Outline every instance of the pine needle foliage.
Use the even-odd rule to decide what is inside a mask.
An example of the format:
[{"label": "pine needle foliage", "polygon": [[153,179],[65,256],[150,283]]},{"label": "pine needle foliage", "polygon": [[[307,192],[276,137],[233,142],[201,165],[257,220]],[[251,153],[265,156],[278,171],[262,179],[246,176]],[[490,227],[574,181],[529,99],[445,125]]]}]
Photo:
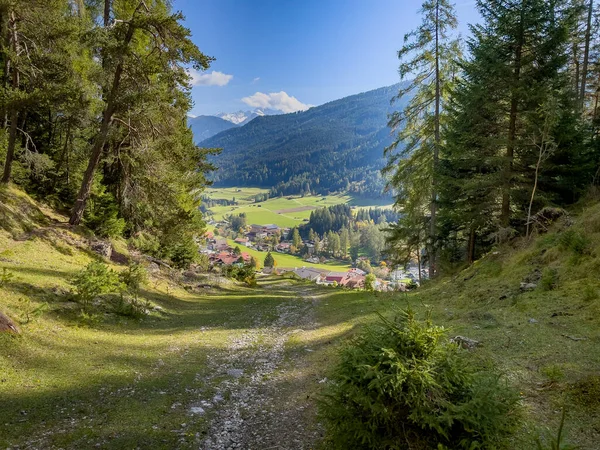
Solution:
[{"label": "pine needle foliage", "polygon": [[423,322],[416,318],[414,312],[409,309],[401,312],[393,321],[382,317],[378,325],[365,331],[342,350],[341,359],[321,400],[320,411],[328,429],[331,447],[341,449],[478,449],[502,448],[502,442],[514,427],[518,410],[518,394],[502,381],[502,377],[491,368],[482,369],[465,355],[465,351],[449,341],[444,328],[433,324],[429,317]]}]

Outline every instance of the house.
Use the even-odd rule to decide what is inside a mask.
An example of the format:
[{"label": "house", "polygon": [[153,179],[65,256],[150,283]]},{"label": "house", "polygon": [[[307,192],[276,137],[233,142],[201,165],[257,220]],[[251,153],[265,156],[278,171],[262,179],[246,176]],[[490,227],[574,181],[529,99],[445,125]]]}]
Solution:
[{"label": "house", "polygon": [[348,276],[346,272],[330,272],[326,274],[324,281],[327,284],[337,283],[339,285],[343,284]]},{"label": "house", "polygon": [[358,268],[352,268],[348,270],[348,274],[354,276],[354,275],[365,276],[366,274],[366,272]]},{"label": "house", "polygon": [[208,240],[210,240],[214,238],[214,232],[210,230],[207,230],[205,233],[204,237]]},{"label": "house", "polygon": [[294,273],[300,278],[315,282],[323,275],[323,271],[318,270],[313,268],[301,267],[303,268],[298,268],[294,269]]},{"label": "house", "polygon": [[275,246],[275,251],[279,252],[280,253],[290,253],[290,249],[291,245],[290,243],[280,243]]},{"label": "house", "polygon": [[343,284],[342,285],[351,289],[363,289],[365,286],[365,276],[358,275],[351,277],[347,278]]},{"label": "house", "polygon": [[213,249],[217,251],[227,251],[231,250],[231,248],[228,243],[226,239],[216,239],[214,244]]},{"label": "house", "polygon": [[237,244],[242,245],[249,247],[252,245],[250,239],[246,238],[248,237],[244,237],[242,238],[237,238],[233,241]]},{"label": "house", "polygon": [[245,263],[249,263],[252,257],[247,253],[243,252],[239,255],[236,255],[235,253],[227,251],[222,251],[224,252],[217,253],[210,256],[210,261],[212,264],[225,265],[231,265],[237,262],[241,257]]}]

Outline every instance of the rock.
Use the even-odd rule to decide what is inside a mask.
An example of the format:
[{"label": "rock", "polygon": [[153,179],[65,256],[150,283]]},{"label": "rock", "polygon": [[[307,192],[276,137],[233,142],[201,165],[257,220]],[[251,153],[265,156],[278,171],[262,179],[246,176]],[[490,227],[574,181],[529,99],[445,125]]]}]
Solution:
[{"label": "rock", "polygon": [[95,241],[90,244],[90,246],[91,250],[100,255],[106,258],[110,259],[113,249],[112,251],[112,246],[110,242],[104,241]]},{"label": "rock", "polygon": [[205,414],[205,410],[202,407],[198,406],[193,406],[190,408],[190,412],[193,414],[203,415]]},{"label": "rock", "polygon": [[523,291],[531,291],[536,289],[537,288],[537,284],[536,283],[528,282],[521,282],[520,285],[520,290]]},{"label": "rock", "polygon": [[480,343],[479,341],[462,336],[454,336],[456,337],[450,339],[450,342],[456,344],[462,348],[464,349],[471,350],[472,350],[481,344]]},{"label": "rock", "polygon": [[244,371],[243,369],[237,369],[233,368],[235,369],[228,369],[226,374],[235,378],[239,378],[243,375]]},{"label": "rock", "polygon": [[195,272],[191,270],[186,270],[188,271],[184,271],[182,275],[183,275],[184,279],[188,280],[189,281],[193,281],[197,279],[198,278],[198,274]]},{"label": "rock", "polygon": [[530,318],[529,320],[528,318],[528,323],[533,324],[539,323],[537,322],[539,321],[533,318]]},{"label": "rock", "polygon": [[20,332],[16,324],[7,316],[1,312],[0,313],[0,333],[8,333],[19,334]]}]

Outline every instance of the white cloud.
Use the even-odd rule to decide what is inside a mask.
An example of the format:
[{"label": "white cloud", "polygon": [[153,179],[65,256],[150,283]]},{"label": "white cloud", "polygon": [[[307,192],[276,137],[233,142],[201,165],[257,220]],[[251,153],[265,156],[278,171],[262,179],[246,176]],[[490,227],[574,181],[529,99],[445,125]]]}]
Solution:
[{"label": "white cloud", "polygon": [[259,80],[260,82],[260,77],[257,77],[253,79],[252,84],[256,84]]},{"label": "white cloud", "polygon": [[192,86],[226,86],[233,77],[233,75],[226,74],[218,71],[213,71],[209,73],[205,73],[192,69],[188,69],[188,73]]},{"label": "white cloud", "polygon": [[267,94],[258,92],[251,96],[240,99],[249,106],[257,108],[266,108],[273,109],[288,113],[299,111],[304,111],[310,108],[312,105],[305,104],[299,101],[296,97],[289,96],[286,92],[282,91],[277,93],[271,93]]}]

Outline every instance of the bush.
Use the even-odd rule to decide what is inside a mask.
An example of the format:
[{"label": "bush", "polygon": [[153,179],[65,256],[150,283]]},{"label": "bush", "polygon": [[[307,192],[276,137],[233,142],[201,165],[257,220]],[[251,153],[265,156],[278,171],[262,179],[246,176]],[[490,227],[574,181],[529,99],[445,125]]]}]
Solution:
[{"label": "bush", "polygon": [[127,269],[119,274],[119,278],[122,283],[126,286],[128,291],[136,298],[139,294],[140,287],[147,281],[148,275],[146,270],[140,263],[134,262],[130,262]]},{"label": "bush", "polygon": [[452,448],[471,449],[492,448],[512,430],[518,398],[517,393],[500,382],[500,377],[491,370],[477,370],[471,361],[467,361],[465,351],[446,340],[445,329],[433,325],[430,320],[423,322],[417,320],[412,311],[406,310],[393,321],[382,318],[378,325],[365,331],[342,350],[341,360],[332,376],[332,381],[320,401],[320,413],[327,427],[331,446],[338,449],[429,448]]},{"label": "bush", "polygon": [[118,217],[119,209],[112,195],[108,193],[103,193],[91,196],[84,215],[84,223],[99,236],[104,238],[117,237],[122,236],[125,227],[125,223],[124,219]]},{"label": "bush", "polygon": [[190,238],[184,238],[175,244],[168,247],[164,250],[168,258],[171,260],[175,267],[182,269],[189,267],[193,263],[197,261],[199,257],[199,248],[193,238],[189,237]]},{"label": "bush", "polygon": [[122,285],[117,274],[103,263],[97,261],[93,261],[87,265],[85,269],[76,274],[72,282],[76,289],[75,297],[81,304],[87,307],[98,295],[117,291],[122,289]]},{"label": "bush", "polygon": [[1,273],[0,274],[0,287],[2,287],[10,283],[14,277],[14,274],[7,269],[8,268],[3,268]]},{"label": "bush", "polygon": [[365,289],[368,291],[373,292],[375,289],[375,284],[376,278],[374,274],[370,273],[366,275],[365,280]]},{"label": "bush", "polygon": [[148,314],[151,304],[147,301],[142,301],[134,297],[128,297],[121,295],[113,302],[113,310],[115,314],[119,315],[133,318],[138,319]]},{"label": "bush", "polygon": [[256,280],[256,274],[255,269],[252,265],[237,264],[229,266],[225,266],[223,270],[223,274],[228,277],[244,283],[252,287],[257,285]]},{"label": "bush", "polygon": [[155,236],[147,233],[140,232],[130,239],[131,244],[137,249],[146,254],[154,256],[158,256],[160,245],[159,239]]},{"label": "bush", "polygon": [[575,255],[580,256],[586,255],[590,254],[590,242],[588,238],[580,232],[571,229],[562,233],[560,237],[560,244],[562,248],[572,251]]},{"label": "bush", "polygon": [[554,290],[558,285],[558,273],[556,269],[550,268],[546,268],[543,272],[540,281],[540,288],[545,291]]}]

